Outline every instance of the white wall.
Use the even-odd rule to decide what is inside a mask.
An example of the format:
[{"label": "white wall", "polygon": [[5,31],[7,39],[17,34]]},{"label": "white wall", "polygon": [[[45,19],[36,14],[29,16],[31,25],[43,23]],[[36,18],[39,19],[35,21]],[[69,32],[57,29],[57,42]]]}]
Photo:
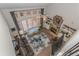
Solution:
[{"label": "white wall", "polygon": [[68,3],[70,4],[66,3],[65,4],[63,3],[53,3],[55,4],[52,3],[50,4],[49,5],[46,10],[46,13],[51,17],[56,16],[54,15],[59,15],[63,17],[64,21],[64,23],[72,27],[72,28],[79,29],[79,4],[75,3],[77,4],[73,3]]},{"label": "white wall", "polygon": [[0,8],[2,8],[6,9],[4,8],[8,9],[12,9],[23,8],[27,8],[38,7],[42,7],[48,5],[50,3],[0,3]]},{"label": "white wall", "polygon": [[10,34],[9,29],[5,21],[3,16],[2,15],[0,11],[0,56],[14,56],[15,54],[14,48],[13,47],[11,38]]}]

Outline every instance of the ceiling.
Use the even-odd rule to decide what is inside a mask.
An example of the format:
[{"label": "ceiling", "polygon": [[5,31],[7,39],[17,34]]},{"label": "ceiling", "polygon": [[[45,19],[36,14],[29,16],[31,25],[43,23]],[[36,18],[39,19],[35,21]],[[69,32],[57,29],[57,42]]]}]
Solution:
[{"label": "ceiling", "polygon": [[39,6],[43,7],[48,6],[49,3],[0,3],[0,9],[7,8],[20,8],[33,7],[39,7]]}]

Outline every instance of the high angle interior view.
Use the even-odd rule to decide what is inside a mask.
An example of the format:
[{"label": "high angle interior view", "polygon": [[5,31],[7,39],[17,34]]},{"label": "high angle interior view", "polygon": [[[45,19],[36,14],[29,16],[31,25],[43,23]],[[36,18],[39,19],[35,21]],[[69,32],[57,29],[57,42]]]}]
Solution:
[{"label": "high angle interior view", "polygon": [[79,11],[78,13],[79,9],[79,3],[77,4],[71,3],[73,4],[69,3],[59,3],[61,4],[57,3],[18,3],[20,4],[14,3],[15,4],[9,3],[11,4],[6,3],[2,3],[1,5],[0,3],[0,55],[11,56],[79,56]]}]

